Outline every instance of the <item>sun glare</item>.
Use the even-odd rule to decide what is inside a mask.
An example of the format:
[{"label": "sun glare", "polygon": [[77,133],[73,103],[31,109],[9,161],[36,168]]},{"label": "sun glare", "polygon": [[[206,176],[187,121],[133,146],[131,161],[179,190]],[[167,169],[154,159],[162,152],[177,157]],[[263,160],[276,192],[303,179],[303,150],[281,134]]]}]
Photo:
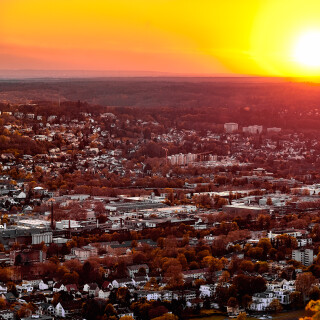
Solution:
[{"label": "sun glare", "polygon": [[320,31],[311,31],[313,32],[308,32],[302,35],[298,40],[295,47],[294,52],[294,60],[299,63],[308,67],[320,67]]}]

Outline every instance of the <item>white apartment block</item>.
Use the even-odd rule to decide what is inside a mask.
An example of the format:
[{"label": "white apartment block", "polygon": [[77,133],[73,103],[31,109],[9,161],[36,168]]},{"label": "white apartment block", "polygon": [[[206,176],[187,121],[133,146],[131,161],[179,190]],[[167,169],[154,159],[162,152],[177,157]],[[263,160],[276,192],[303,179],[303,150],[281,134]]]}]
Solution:
[{"label": "white apartment block", "polygon": [[313,262],[313,249],[307,249],[303,250],[293,250],[292,253],[292,259],[297,261],[306,266],[308,266],[312,264]]},{"label": "white apartment block", "polygon": [[242,131],[245,133],[254,134],[260,134],[262,132],[263,128],[263,126],[255,125],[251,125],[253,126],[243,127]]},{"label": "white apartment block", "polygon": [[230,133],[234,132],[238,130],[238,124],[236,123],[226,123],[225,122],[224,127],[226,133]]},{"label": "white apartment block", "polygon": [[187,165],[191,163],[196,161],[198,155],[189,153],[188,154],[184,154],[180,153],[181,154],[172,155],[168,157],[169,162],[170,160],[171,165]]}]

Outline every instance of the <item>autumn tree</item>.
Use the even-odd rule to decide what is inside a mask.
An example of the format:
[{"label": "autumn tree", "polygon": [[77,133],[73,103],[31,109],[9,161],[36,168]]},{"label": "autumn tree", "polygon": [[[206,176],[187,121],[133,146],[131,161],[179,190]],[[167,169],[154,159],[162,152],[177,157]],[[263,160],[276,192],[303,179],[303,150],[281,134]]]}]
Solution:
[{"label": "autumn tree", "polygon": [[272,245],[269,239],[267,238],[264,238],[260,239],[257,245],[257,247],[261,248],[263,249],[262,256],[264,260],[266,260],[269,252],[272,247]]},{"label": "autumn tree", "polygon": [[305,310],[313,313],[314,314],[310,317],[306,317],[299,319],[302,320],[318,320],[320,317],[320,300],[315,301],[311,299],[305,308]]},{"label": "autumn tree", "polygon": [[233,284],[235,287],[238,293],[242,296],[246,294],[250,294],[251,295],[258,292],[262,292],[266,290],[266,283],[265,279],[260,276],[255,277],[253,276],[249,276],[242,274],[238,275],[233,278]]},{"label": "autumn tree", "polygon": [[4,298],[0,298],[0,310],[3,310],[7,308],[7,303],[5,299]]},{"label": "autumn tree", "polygon": [[164,277],[167,284],[167,288],[171,288],[170,289],[181,287],[183,284],[182,267],[180,263],[176,264],[173,264],[169,265],[165,273]]},{"label": "autumn tree", "polygon": [[297,291],[301,292],[304,301],[306,301],[309,296],[310,290],[315,283],[316,279],[311,272],[306,272],[297,275],[296,282],[295,281],[296,289]]},{"label": "autumn tree", "polygon": [[268,307],[268,310],[271,312],[277,313],[282,311],[283,308],[282,307],[278,299],[276,299],[276,298],[272,300]]},{"label": "autumn tree", "polygon": [[227,303],[227,306],[233,309],[235,309],[238,305],[238,300],[234,297],[230,297]]},{"label": "autumn tree", "polygon": [[252,262],[249,260],[243,260],[240,265],[240,269],[247,272],[253,272],[254,270],[254,266],[253,262]]},{"label": "autumn tree", "polygon": [[245,312],[243,312],[239,313],[239,315],[237,316],[237,320],[246,320],[247,318],[247,316]]}]

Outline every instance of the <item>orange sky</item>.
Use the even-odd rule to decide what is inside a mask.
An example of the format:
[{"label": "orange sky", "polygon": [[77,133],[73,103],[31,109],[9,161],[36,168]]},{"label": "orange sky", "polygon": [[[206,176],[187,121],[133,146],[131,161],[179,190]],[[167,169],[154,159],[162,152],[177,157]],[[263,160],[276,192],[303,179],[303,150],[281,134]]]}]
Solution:
[{"label": "orange sky", "polygon": [[294,61],[293,54],[294,46],[300,35],[306,32],[320,30],[320,1],[316,0],[172,0],[0,0],[0,69],[129,70],[157,71],[175,73],[216,74],[221,73],[225,74],[278,75],[283,76],[318,75],[320,67],[307,67]]}]

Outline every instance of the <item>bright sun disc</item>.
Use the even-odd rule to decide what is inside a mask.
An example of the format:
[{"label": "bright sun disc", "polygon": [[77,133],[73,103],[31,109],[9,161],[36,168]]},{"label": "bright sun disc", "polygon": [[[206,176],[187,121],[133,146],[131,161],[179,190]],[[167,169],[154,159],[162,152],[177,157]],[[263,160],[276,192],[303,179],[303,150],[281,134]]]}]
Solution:
[{"label": "bright sun disc", "polygon": [[311,67],[320,67],[320,31],[314,31],[306,33],[301,36],[296,44],[294,52],[294,57],[295,61],[301,64]]}]

